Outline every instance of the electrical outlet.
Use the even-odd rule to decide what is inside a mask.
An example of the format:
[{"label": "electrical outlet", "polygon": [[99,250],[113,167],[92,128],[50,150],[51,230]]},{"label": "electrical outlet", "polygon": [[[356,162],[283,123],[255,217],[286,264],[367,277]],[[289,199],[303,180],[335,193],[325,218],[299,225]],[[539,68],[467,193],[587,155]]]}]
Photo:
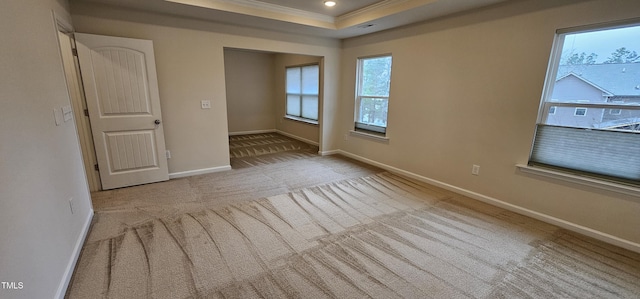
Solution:
[{"label": "electrical outlet", "polygon": [[473,165],[472,168],[472,175],[474,175],[478,176],[480,171],[480,166],[478,165]]},{"label": "electrical outlet", "polygon": [[171,158],[171,154],[170,150],[166,150],[166,158],[169,159]]},{"label": "electrical outlet", "polygon": [[201,109],[210,109],[211,107],[211,101],[209,100],[202,100],[201,103]]},{"label": "electrical outlet", "polygon": [[74,206],[73,197],[70,197],[68,201],[69,201],[69,206],[72,214],[74,214]]}]

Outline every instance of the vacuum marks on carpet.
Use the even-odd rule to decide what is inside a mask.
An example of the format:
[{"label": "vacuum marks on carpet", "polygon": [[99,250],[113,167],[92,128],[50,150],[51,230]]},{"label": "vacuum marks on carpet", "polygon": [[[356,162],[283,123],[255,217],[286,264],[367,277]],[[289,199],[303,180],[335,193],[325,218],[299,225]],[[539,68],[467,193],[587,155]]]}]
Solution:
[{"label": "vacuum marks on carpet", "polygon": [[265,133],[261,134],[253,134],[229,136],[229,141],[231,165],[234,169],[277,163],[297,159],[302,159],[317,156],[318,147],[313,145],[308,144],[292,138],[287,137],[277,133]]},{"label": "vacuum marks on carpet", "polygon": [[592,298],[602,297],[637,298],[640,293],[640,255],[567,232],[556,227],[472,200],[454,196],[450,193],[387,173],[346,180],[252,201],[154,219],[128,227],[120,235],[86,244],[69,292],[69,298],[125,297],[150,298],[498,298],[547,298],[551,297]]}]

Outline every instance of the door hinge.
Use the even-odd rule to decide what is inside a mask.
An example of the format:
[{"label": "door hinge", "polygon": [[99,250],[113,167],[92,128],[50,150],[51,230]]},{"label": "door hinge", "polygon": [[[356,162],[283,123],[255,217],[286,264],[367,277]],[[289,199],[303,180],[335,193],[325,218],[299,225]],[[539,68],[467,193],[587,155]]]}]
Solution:
[{"label": "door hinge", "polygon": [[77,49],[72,49],[72,55],[77,57],[78,56],[78,52]]},{"label": "door hinge", "polygon": [[88,117],[89,117],[89,113],[88,109],[84,109],[84,115]]},{"label": "door hinge", "polygon": [[98,171],[99,171],[99,165],[97,164],[95,164],[94,167],[95,170]]}]

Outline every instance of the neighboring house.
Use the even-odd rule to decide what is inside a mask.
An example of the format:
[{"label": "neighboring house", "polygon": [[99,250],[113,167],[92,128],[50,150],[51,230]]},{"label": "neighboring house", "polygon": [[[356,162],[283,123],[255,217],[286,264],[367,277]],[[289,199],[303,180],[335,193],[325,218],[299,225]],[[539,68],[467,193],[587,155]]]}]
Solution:
[{"label": "neighboring house", "polygon": [[615,107],[611,108],[602,107],[602,105],[613,104],[621,104],[640,108],[640,63],[630,63],[626,64],[563,65],[559,67],[558,73],[552,96],[553,102],[576,103],[576,106],[551,106],[546,124],[576,127],[640,131],[640,109],[620,109]]}]

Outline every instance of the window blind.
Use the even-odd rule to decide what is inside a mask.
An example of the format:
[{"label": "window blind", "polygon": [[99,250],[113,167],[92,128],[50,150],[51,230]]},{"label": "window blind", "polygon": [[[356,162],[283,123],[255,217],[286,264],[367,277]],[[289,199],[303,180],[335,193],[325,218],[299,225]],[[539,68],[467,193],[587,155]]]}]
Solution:
[{"label": "window blind", "polygon": [[529,163],[531,165],[546,165],[593,175],[640,186],[640,134],[631,132],[553,126],[538,124],[533,147]]}]

